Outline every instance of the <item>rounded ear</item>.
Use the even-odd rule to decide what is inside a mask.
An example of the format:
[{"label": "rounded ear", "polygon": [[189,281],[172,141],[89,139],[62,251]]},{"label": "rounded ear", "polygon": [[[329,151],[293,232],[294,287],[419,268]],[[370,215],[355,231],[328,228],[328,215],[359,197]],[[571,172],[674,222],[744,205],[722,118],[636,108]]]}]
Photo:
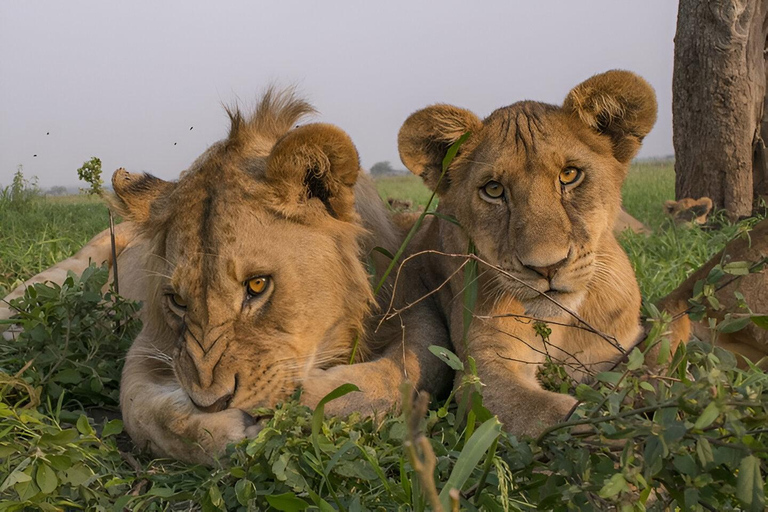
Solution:
[{"label": "rounded ear", "polygon": [[299,207],[313,200],[319,200],[331,215],[338,219],[348,221],[354,217],[354,187],[360,169],[358,153],[349,136],[342,130],[332,125],[316,123],[302,126],[293,130],[277,141],[267,160],[266,179],[273,187],[285,208]]},{"label": "rounded ear", "polygon": [[677,205],[677,202],[673,200],[666,200],[664,203],[664,209],[667,214],[670,215],[672,214],[674,210]]},{"label": "rounded ear", "polygon": [[655,123],[657,115],[657,104],[654,90],[643,78],[629,71],[613,70],[592,77],[574,88],[567,96],[563,105],[563,109],[571,112],[592,129],[611,138],[613,143],[614,155],[617,160],[623,163],[629,162],[639,149],[643,139],[650,131]]},{"label": "rounded ear", "polygon": [[705,217],[699,222],[702,223],[706,222],[706,216],[709,214],[713,207],[713,201],[708,197],[701,197],[700,199],[694,202],[690,209],[690,210],[697,218]]},{"label": "rounded ear", "polygon": [[166,197],[177,185],[173,182],[168,182],[146,173],[130,173],[123,168],[119,168],[113,173],[112,182],[114,193],[106,197],[111,206],[122,218],[141,224],[151,221],[153,204],[161,197]]},{"label": "rounded ear", "polygon": [[[401,160],[408,169],[415,174],[421,176],[424,182],[430,189],[435,190],[439,179],[442,173],[442,163],[449,147],[467,132],[478,132],[482,127],[482,121],[473,113],[465,109],[443,104],[437,104],[418,111],[409,116],[399,131],[398,140],[398,147]],[[443,192],[448,183],[444,181],[437,193]]]}]

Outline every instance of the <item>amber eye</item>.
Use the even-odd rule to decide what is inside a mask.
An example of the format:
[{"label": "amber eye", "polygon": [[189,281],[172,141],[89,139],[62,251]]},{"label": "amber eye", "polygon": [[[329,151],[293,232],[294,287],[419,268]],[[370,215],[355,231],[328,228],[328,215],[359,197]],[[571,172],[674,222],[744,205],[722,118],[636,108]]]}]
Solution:
[{"label": "amber eye", "polygon": [[569,167],[560,172],[559,180],[562,185],[573,185],[580,181],[583,173],[581,170],[573,167]]},{"label": "amber eye", "polygon": [[173,294],[168,294],[169,299],[174,306],[179,309],[184,310],[187,308],[187,302],[183,299],[181,295],[175,293]]},{"label": "amber eye", "polygon": [[269,281],[269,277],[258,277],[250,279],[246,282],[246,288],[247,292],[250,297],[254,297],[259,295],[265,291],[268,285]]},{"label": "amber eye", "polygon": [[503,185],[496,181],[491,180],[483,186],[482,190],[486,196],[493,199],[497,199],[503,196],[504,190]]}]

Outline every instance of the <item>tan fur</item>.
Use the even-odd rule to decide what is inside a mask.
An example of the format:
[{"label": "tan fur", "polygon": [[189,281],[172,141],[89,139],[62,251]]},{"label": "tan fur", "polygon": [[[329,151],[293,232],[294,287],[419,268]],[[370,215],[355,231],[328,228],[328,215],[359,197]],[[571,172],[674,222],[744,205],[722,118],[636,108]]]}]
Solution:
[{"label": "tan fur", "polygon": [[[622,352],[600,336],[588,331],[568,313],[544,297],[544,291],[599,331],[613,337],[623,349],[632,346],[639,334],[640,295],[631,266],[611,231],[620,208],[620,189],[632,157],[656,120],[656,102],[653,90],[642,78],[625,71],[611,71],[590,79],[571,90],[562,107],[525,101],[497,110],[483,121],[466,110],[440,104],[412,114],[400,130],[399,145],[402,161],[440,195],[438,210],[457,219],[462,227],[431,217],[419,234],[412,251],[433,250],[454,254],[465,253],[471,239],[480,258],[478,297],[467,339],[463,342],[464,276],[458,269],[462,259],[426,254],[428,272],[421,277],[434,289],[449,281],[438,293],[440,304],[450,320],[451,338],[461,357],[475,357],[486,404],[512,434],[536,435],[554,423],[564,420],[576,401],[572,396],[546,391],[536,379],[536,370],[547,356],[561,362],[576,379],[607,368]],[[449,145],[465,132],[471,133],[438,186],[441,164]],[[562,188],[559,173],[570,166],[583,171],[583,182],[571,189]],[[546,346],[534,332],[532,317],[548,321],[552,333]],[[483,197],[482,187],[493,179],[505,187],[502,200]]]},{"label": "tan fur", "polygon": [[697,200],[690,198],[685,198],[678,201],[669,200],[665,201],[664,206],[665,213],[677,224],[689,226],[694,224],[703,225],[707,222],[708,215],[711,211],[713,207],[713,203],[711,199],[707,197],[703,197]]},{"label": "tan fur", "polygon": [[632,216],[622,208],[620,210],[613,227],[614,234],[618,235],[628,229],[637,234],[649,235],[653,232],[650,228]]},{"label": "tan fur", "polygon": [[[268,92],[252,117],[231,109],[232,124],[228,138],[211,146],[175,183],[118,169],[113,178],[115,194],[110,202],[128,219],[120,226],[135,235],[118,258],[123,294],[145,301],[141,314],[144,327],[128,353],[121,383],[121,405],[125,427],[136,444],[158,455],[207,464],[230,442],[255,434],[260,428],[248,412],[283,400],[299,385],[303,386],[302,402],[312,406],[337,386],[350,381],[362,389],[326,405],[328,414],[385,412],[398,404],[401,382],[410,381],[418,388],[437,393],[451,379],[448,371],[426,350],[430,344],[449,345],[448,332],[429,299],[373,331],[391,295],[391,281],[375,303],[367,270],[369,257],[379,271],[389,262],[371,249],[379,245],[395,253],[400,236],[370,180],[361,175],[355,146],[344,132],[330,125],[312,124],[290,129],[312,108],[289,93]],[[410,291],[397,295],[396,308],[424,294],[418,279],[406,277]],[[271,282],[261,296],[248,297],[245,283],[256,276],[268,276]],[[106,248],[98,236],[84,251],[106,255]],[[358,364],[347,366],[355,340],[359,338]],[[88,262],[78,259],[79,270]],[[176,298],[187,305],[180,309]]]},{"label": "tan fur", "polygon": [[768,314],[768,270],[764,267],[758,272],[742,276],[725,276],[717,286],[728,284],[714,293],[723,308],[714,311],[705,299],[708,308],[705,318],[698,322],[692,322],[684,313],[690,306],[689,302],[696,282],[706,279],[711,269],[716,265],[730,262],[745,261],[756,264],[768,258],[768,220],[762,220],[750,232],[729,242],[726,247],[690,276],[657,305],[660,309],[669,311],[679,317],[673,326],[678,333],[674,341],[687,341],[690,332],[700,339],[722,347],[742,356],[738,360],[740,366],[746,366],[744,358],[758,364],[764,369],[768,369],[768,360],[762,359],[768,356],[768,330],[762,329],[751,323],[741,330],[733,333],[722,333],[714,332],[709,328],[707,317],[715,318],[719,321],[724,318],[725,313],[746,314],[745,310],[738,308],[738,300],[733,293],[738,292],[742,294],[747,305],[755,314],[764,315]]}]

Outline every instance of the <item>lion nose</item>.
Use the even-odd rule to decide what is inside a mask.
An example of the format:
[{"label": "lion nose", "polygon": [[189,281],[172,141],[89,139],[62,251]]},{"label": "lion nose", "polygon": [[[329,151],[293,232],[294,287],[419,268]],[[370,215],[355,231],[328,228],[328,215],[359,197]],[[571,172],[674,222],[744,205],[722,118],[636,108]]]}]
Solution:
[{"label": "lion nose", "polygon": [[228,393],[219,398],[214,400],[210,405],[204,406],[193,398],[192,397],[192,401],[197,408],[206,413],[213,413],[222,411],[227,409],[235,393]]},{"label": "lion nose", "polygon": [[559,269],[563,267],[568,258],[566,257],[559,261],[549,265],[543,266],[539,266],[527,264],[525,262],[521,261],[524,267],[530,269],[549,281],[555,276]]}]

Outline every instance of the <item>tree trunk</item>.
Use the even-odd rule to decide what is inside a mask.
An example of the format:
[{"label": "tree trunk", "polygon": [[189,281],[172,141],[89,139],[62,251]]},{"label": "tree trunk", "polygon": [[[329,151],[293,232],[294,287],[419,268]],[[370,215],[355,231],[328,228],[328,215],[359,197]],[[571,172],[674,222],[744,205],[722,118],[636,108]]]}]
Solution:
[{"label": "tree trunk", "polygon": [[767,152],[763,140],[768,140],[768,123],[764,115],[766,100],[766,37],[768,33],[768,0],[680,0],[675,45],[673,84],[673,135],[675,152],[676,198],[709,196],[717,207],[726,209],[732,218],[751,215],[759,194],[768,192]]}]

